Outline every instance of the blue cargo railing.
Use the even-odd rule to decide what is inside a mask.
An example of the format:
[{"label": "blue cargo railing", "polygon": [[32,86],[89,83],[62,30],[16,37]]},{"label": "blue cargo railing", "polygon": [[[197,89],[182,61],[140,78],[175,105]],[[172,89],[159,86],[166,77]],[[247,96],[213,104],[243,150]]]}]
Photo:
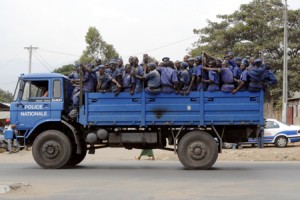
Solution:
[{"label": "blue cargo railing", "polygon": [[79,122],[84,125],[115,126],[148,126],[155,125],[159,126],[163,125],[182,126],[182,125],[191,126],[220,125],[234,125],[255,124],[264,125],[263,110],[264,99],[263,92],[252,93],[250,92],[239,92],[235,94],[220,92],[206,92],[192,92],[187,96],[172,94],[166,94],[150,95],[143,92],[132,95],[124,92],[120,93],[117,97],[112,93],[87,93],[85,96],[85,104],[80,110]]}]

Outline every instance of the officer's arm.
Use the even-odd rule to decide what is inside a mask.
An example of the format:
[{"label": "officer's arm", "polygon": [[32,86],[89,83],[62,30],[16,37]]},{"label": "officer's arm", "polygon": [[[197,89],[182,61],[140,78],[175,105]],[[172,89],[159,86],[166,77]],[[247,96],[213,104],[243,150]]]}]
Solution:
[{"label": "officer's arm", "polygon": [[243,82],[242,80],[239,85],[236,89],[232,90],[231,93],[234,94],[242,88],[245,84],[244,80]]},{"label": "officer's arm", "polygon": [[121,86],[113,77],[111,80],[111,81],[116,84],[119,89]]},{"label": "officer's arm", "polygon": [[192,86],[194,82],[196,76],[194,75],[193,75],[188,89],[186,92],[186,94],[189,94]]}]

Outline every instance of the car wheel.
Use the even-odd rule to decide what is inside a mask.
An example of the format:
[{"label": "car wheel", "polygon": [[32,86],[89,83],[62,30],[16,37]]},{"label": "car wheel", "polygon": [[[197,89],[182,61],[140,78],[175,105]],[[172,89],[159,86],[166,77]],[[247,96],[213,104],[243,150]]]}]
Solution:
[{"label": "car wheel", "polygon": [[288,143],[288,139],[284,136],[280,136],[276,138],[275,141],[275,146],[281,148],[286,147]]}]

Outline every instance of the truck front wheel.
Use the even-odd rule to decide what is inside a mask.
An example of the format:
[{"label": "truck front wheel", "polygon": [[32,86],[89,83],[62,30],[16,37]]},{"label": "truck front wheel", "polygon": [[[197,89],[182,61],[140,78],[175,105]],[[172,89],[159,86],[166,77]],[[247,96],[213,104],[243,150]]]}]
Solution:
[{"label": "truck front wheel", "polygon": [[85,141],[81,141],[81,153],[79,154],[76,153],[76,149],[77,149],[75,144],[74,146],[75,148],[73,148],[73,152],[71,157],[67,165],[71,167],[71,166],[75,166],[83,161],[86,156],[87,152],[87,145]]},{"label": "truck front wheel", "polygon": [[61,168],[65,166],[67,164],[71,157],[72,153],[72,145],[70,139],[63,133],[59,131],[55,130],[47,130],[38,135],[36,139],[35,139],[33,143],[32,150],[33,157],[37,164],[42,167],[45,168]]},{"label": "truck front wheel", "polygon": [[218,156],[218,148],[217,143],[211,135],[203,131],[192,131],[183,136],[179,142],[178,149],[178,156],[180,161],[186,169],[207,169],[211,168],[216,161]]}]

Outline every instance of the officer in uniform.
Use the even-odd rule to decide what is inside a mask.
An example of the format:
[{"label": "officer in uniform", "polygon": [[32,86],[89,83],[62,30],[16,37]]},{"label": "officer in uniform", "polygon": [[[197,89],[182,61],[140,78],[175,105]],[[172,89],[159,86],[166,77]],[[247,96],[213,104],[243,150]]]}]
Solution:
[{"label": "officer in uniform", "polygon": [[122,75],[125,70],[125,65],[124,67],[122,58],[118,58],[117,61],[117,66],[116,70],[119,72],[117,73]]},{"label": "officer in uniform", "polygon": [[239,57],[236,57],[235,59],[236,67],[234,67],[233,72],[234,80],[236,87],[238,84],[239,79],[240,81],[240,75],[241,77],[242,70],[240,66],[241,66],[241,61],[243,60]]},{"label": "officer in uniform", "polygon": [[169,63],[170,59],[167,57],[165,57],[162,59],[163,63],[163,67],[158,67],[157,69],[161,76],[162,93],[171,93],[176,92],[177,95],[179,93],[178,80],[177,74],[175,70],[171,67],[170,67]]},{"label": "officer in uniform", "polygon": [[130,64],[126,64],[124,68],[126,69],[122,72],[122,91],[125,92],[130,92],[131,96],[132,95],[134,94],[135,86],[136,79],[135,78],[131,73],[131,68]]},{"label": "officer in uniform", "polygon": [[99,68],[99,70],[96,74],[97,82],[97,91],[100,92],[104,93],[106,92],[110,92],[110,82],[111,82],[115,83],[118,88],[121,88],[121,86],[113,77],[106,73],[105,74],[105,69],[103,65],[102,64]]},{"label": "officer in uniform", "polygon": [[161,77],[159,73],[156,69],[157,67],[155,63],[153,62],[144,65],[144,71],[145,71],[149,72],[147,73],[142,76],[136,76],[136,78],[140,79],[147,80],[147,87],[145,88],[145,92],[149,94],[156,95],[154,94],[159,94],[161,91],[160,85]]},{"label": "officer in uniform", "polygon": [[[80,64],[80,74],[82,74],[82,78],[81,81],[83,81],[83,86],[82,90],[83,94],[86,92],[93,92],[95,89],[95,81],[94,77],[91,73],[87,71],[85,66],[82,64]],[[73,109],[69,114],[69,116],[73,119],[77,117],[79,108],[79,103],[80,89],[73,95]]]},{"label": "officer in uniform", "polygon": [[[133,76],[143,76],[144,72],[144,71],[143,67],[139,65],[139,61],[137,57],[133,57],[132,60],[133,58],[132,68],[131,68]],[[136,79],[135,87],[135,91],[133,92],[137,93],[142,92],[144,85],[143,86],[143,81],[139,80],[141,79]]]},{"label": "officer in uniform", "polygon": [[233,73],[233,69],[236,67],[236,63],[234,57],[234,53],[232,52],[228,52],[227,56],[228,58],[229,64],[230,65],[229,68]]},{"label": "officer in uniform", "polygon": [[207,80],[208,78],[207,72],[203,69],[202,62],[202,56],[197,56],[196,59],[196,66],[197,64],[196,68],[197,84],[197,91],[205,91],[207,88],[207,83],[206,83],[202,80]]},{"label": "officer in uniform", "polygon": [[243,59],[241,63],[241,68],[242,72],[240,78],[237,82],[238,84],[237,88],[231,91],[232,94],[234,94],[238,91],[246,91],[248,90],[249,78],[247,67],[249,66],[249,63],[247,59]]},{"label": "officer in uniform", "polygon": [[277,85],[277,79],[276,77],[272,71],[271,66],[271,64],[268,60],[265,64],[266,68],[265,74],[263,82],[265,91],[267,91],[270,87],[275,85],[276,83]]},{"label": "officer in uniform", "polygon": [[184,62],[182,62],[181,65],[180,71],[181,70],[179,82],[181,93],[182,94],[188,90],[190,85],[190,75],[187,69],[188,67],[188,63]]},{"label": "officer in uniform", "polygon": [[264,65],[262,65],[262,60],[260,59],[256,59],[254,62],[254,67],[253,67],[249,70],[248,71],[249,76],[250,80],[249,87],[248,85],[248,90],[251,92],[257,92],[261,91],[262,88],[263,90],[263,82],[266,69],[266,66]]},{"label": "officer in uniform", "polygon": [[222,63],[222,68],[218,68],[219,72],[220,74],[221,72],[221,80],[222,84],[221,91],[226,92],[230,92],[235,88],[234,83],[233,85],[234,79],[233,74],[229,67],[229,62],[226,60],[225,59]]},{"label": "officer in uniform", "polygon": [[189,55],[185,55],[183,58],[183,62],[188,62],[188,59],[191,57]]},{"label": "officer in uniform", "polygon": [[218,91],[220,90],[219,83],[220,85],[220,80],[218,72],[215,70],[218,70],[215,59],[209,62],[209,68],[203,66],[203,70],[204,69],[208,70],[208,80],[201,80],[204,82],[208,83],[207,91]]},{"label": "officer in uniform", "polygon": [[[219,75],[220,73],[221,79],[222,84],[221,91],[226,92],[230,92],[235,88],[233,82],[233,74],[229,67],[229,61],[225,59],[222,63],[222,68],[205,68],[210,71],[208,72],[210,73],[212,71],[218,72]],[[209,78],[211,79],[210,83],[212,83],[212,80],[215,80],[215,84],[216,84],[221,81],[218,80],[217,82],[217,79],[214,74],[211,74]],[[209,90],[207,91],[215,91],[210,88],[217,89],[217,88],[212,87],[207,89]]]}]

